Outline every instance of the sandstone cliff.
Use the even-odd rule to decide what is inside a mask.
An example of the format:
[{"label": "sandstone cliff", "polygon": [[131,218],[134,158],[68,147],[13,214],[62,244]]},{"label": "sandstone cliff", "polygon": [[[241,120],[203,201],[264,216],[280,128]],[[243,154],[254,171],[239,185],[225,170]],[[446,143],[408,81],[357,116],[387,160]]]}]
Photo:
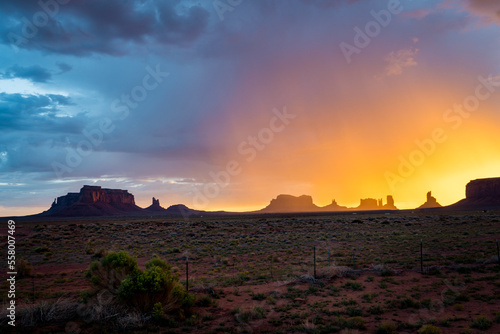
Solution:
[{"label": "sandstone cliff", "polygon": [[425,203],[418,207],[418,209],[426,209],[442,207],[439,203],[438,203],[436,198],[432,196],[432,192],[430,190],[427,194],[427,198]]},{"label": "sandstone cliff", "polygon": [[350,208],[338,205],[334,199],[330,205],[322,207],[315,205],[311,196],[303,195],[298,197],[290,195],[280,195],[275,199],[271,200],[270,204],[259,212],[268,213],[304,212],[328,212],[347,211],[380,210],[398,210],[394,205],[394,201],[392,196],[387,196],[387,204],[383,206],[383,200],[370,199],[360,199],[360,205],[356,208]]},{"label": "sandstone cliff", "polygon": [[318,211],[319,207],[314,204],[312,197],[307,195],[303,195],[298,197],[290,195],[278,195],[276,199],[271,200],[270,204],[265,208],[260,211],[265,212],[281,213],[286,212],[311,212]]},{"label": "sandstone cliff", "polygon": [[478,209],[500,209],[500,178],[487,178],[483,179],[478,179],[470,181],[466,186],[466,198],[448,207],[452,209],[465,209],[469,210]]},{"label": "sandstone cliff", "polygon": [[159,200],[154,197],[152,199],[152,204],[144,210],[146,211],[153,212],[162,212],[167,210],[161,206]]},{"label": "sandstone cliff", "polygon": [[58,197],[53,203],[50,209],[41,215],[74,217],[79,216],[90,216],[111,215],[136,213],[143,210],[135,205],[134,196],[126,190],[110,189],[104,189],[99,186],[90,186],[86,185],[82,187],[79,193],[68,193],[67,195]]}]

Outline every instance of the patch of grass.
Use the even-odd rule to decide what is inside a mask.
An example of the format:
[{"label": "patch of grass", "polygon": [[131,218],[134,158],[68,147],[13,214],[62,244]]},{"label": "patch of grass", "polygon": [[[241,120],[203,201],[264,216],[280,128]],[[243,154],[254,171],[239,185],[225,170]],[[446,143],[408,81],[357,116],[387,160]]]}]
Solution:
[{"label": "patch of grass", "polygon": [[356,291],[360,291],[364,289],[365,288],[361,283],[357,282],[348,281],[350,282],[346,282],[342,287],[345,289]]},{"label": "patch of grass", "polygon": [[367,311],[369,314],[376,315],[380,315],[384,313],[384,309],[379,305],[372,305],[374,306],[370,306]]},{"label": "patch of grass", "polygon": [[474,328],[481,330],[486,330],[493,326],[493,322],[485,315],[480,315],[473,320],[471,327]]},{"label": "patch of grass", "polygon": [[389,301],[388,304],[390,307],[398,309],[406,309],[410,308],[419,309],[421,306],[420,302],[419,302],[415,300],[409,296],[401,296],[396,299]]},{"label": "patch of grass", "polygon": [[418,334],[442,334],[442,333],[441,329],[433,325],[428,324],[423,326],[418,330]]},{"label": "patch of grass", "polygon": [[261,301],[266,299],[267,298],[266,294],[262,293],[255,293],[257,294],[252,294],[251,296],[252,300],[254,300]]},{"label": "patch of grass", "polygon": [[384,321],[377,327],[376,334],[397,334],[397,326],[394,322],[390,321]]},{"label": "patch of grass", "polygon": [[345,320],[345,327],[351,329],[359,329],[361,330],[366,328],[365,320],[361,317],[359,316],[355,316],[357,317],[351,317]]}]

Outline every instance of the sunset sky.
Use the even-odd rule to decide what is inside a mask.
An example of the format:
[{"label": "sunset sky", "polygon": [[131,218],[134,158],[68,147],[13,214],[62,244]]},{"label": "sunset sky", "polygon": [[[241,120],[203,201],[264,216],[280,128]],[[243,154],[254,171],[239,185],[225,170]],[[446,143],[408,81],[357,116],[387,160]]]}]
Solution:
[{"label": "sunset sky", "polygon": [[465,197],[465,185],[471,179],[500,176],[500,0],[395,1],[365,0],[168,0],[88,0],[0,1],[0,216],[31,214],[47,210],[55,197],[78,191],[85,184],[130,190],[139,206],[147,207],[155,195],[164,207],[181,202],[194,209],[246,211],[264,207],[279,194],[311,195],[317,205],[325,206],[335,199],[340,205],[357,206],[360,198],[394,196],[396,207],[403,209],[421,206],[428,190],[445,206]]}]

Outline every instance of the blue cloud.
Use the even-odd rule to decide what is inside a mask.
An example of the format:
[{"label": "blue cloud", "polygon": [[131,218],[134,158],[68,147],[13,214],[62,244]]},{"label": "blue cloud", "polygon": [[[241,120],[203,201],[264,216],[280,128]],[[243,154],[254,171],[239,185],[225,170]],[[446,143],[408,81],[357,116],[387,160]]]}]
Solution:
[{"label": "blue cloud", "polygon": [[7,132],[18,131],[32,131],[50,133],[57,133],[61,132],[68,133],[74,133],[82,130],[82,114],[72,117],[60,117],[57,113],[62,106],[69,106],[73,104],[69,98],[65,96],[55,94],[41,95],[29,95],[0,93],[0,130]]},{"label": "blue cloud", "polygon": [[[151,43],[184,46],[197,39],[206,29],[209,18],[209,12],[199,5],[185,6],[179,1],[141,0],[130,1],[110,0],[104,2],[96,0],[82,1],[74,1],[60,7],[57,11],[46,10],[32,2],[13,0],[4,0],[0,6],[3,12],[4,18],[0,19],[0,43],[11,45],[30,50],[41,50],[51,53],[68,54],[80,56],[87,56],[93,53],[115,55],[123,55],[129,53],[131,43],[137,46]],[[47,19],[36,26],[33,21],[38,12],[40,17],[44,15]],[[4,16],[10,17],[8,21]]]},{"label": "blue cloud", "polygon": [[1,76],[5,79],[20,78],[29,80],[33,82],[45,83],[51,80],[52,74],[46,69],[38,65],[28,66],[30,67],[25,67],[14,65],[6,70]]}]

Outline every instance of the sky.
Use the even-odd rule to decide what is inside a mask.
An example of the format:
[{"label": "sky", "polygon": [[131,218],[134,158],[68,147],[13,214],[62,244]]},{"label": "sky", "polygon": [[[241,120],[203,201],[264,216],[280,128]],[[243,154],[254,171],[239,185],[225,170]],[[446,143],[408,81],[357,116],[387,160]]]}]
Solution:
[{"label": "sky", "polygon": [[357,206],[360,198],[383,198],[392,195],[398,208],[405,209],[421,206],[429,190],[443,206],[465,198],[465,185],[471,179],[500,176],[500,2],[492,0],[389,0],[198,0],[105,0],[3,0],[0,4],[0,216],[33,214],[48,209],[54,198],[78,190],[85,184],[129,190],[140,207],[149,206],[154,195],[164,207],[182,203],[194,209],[244,211],[262,208],[279,194],[311,195],[316,205],[325,206],[335,199],[340,205]]}]

